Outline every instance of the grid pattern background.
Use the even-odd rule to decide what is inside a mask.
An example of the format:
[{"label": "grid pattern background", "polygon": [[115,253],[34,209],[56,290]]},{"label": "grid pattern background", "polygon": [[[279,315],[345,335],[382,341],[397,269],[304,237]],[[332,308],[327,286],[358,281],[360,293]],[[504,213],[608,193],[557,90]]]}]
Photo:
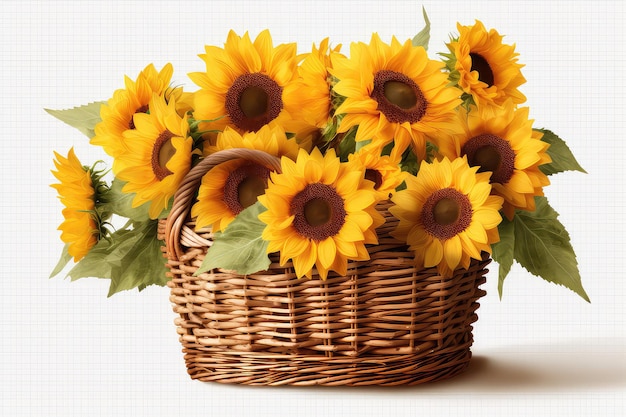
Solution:
[{"label": "grid pattern background", "polygon": [[[626,151],[622,134],[626,128],[625,6],[617,1],[536,1],[514,2],[478,1],[235,1],[24,1],[5,1],[0,11],[0,53],[4,98],[0,101],[2,193],[0,211],[3,274],[0,280],[0,414],[10,416],[50,415],[67,416],[175,416],[212,415],[393,416],[424,415],[439,416],[531,415],[558,416],[619,416],[626,410],[626,325],[624,259]],[[413,388],[387,389],[255,388],[197,383],[187,377],[173,323],[173,317],[166,288],[148,288],[143,293],[127,292],[106,298],[108,284],[101,280],[47,279],[63,247],[56,228],[61,221],[60,205],[50,187],[53,149],[65,155],[72,145],[81,161],[109,160],[76,130],[50,117],[42,108],[61,109],[106,99],[123,84],[123,74],[133,77],[151,61],[158,68],[171,61],[175,69],[174,80],[189,90],[195,90],[186,73],[204,70],[199,55],[206,45],[222,45],[230,29],[253,36],[269,27],[275,43],[297,42],[300,53],[327,36],[347,53],[351,41],[368,41],[374,31],[384,40],[410,38],[423,27],[422,5],[431,19],[430,58],[443,51],[458,22],[471,25],[476,18],[505,35],[505,43],[515,43],[527,82],[522,88],[536,126],[549,128],[565,139],[588,174],[566,173],[553,177],[546,194],[570,233],[591,305],[571,293],[534,277],[515,266],[506,282],[503,300],[497,297],[497,270],[490,273],[475,330],[474,360],[468,372],[452,381]]]}]

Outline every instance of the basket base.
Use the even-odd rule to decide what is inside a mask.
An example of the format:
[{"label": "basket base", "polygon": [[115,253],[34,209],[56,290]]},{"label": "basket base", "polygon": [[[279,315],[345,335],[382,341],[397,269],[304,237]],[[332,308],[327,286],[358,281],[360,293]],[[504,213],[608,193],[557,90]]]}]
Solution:
[{"label": "basket base", "polygon": [[282,385],[309,386],[313,385],[334,386],[408,386],[447,379],[462,373],[468,366],[472,355],[470,349],[471,339],[447,352],[435,351],[418,354],[359,357],[331,357],[322,359],[318,356],[293,356],[288,359],[283,355],[258,355],[242,353],[238,354],[227,354],[216,352],[207,353],[201,346],[197,349],[189,348],[184,351],[190,378],[206,382],[214,382],[230,384],[277,386]]}]

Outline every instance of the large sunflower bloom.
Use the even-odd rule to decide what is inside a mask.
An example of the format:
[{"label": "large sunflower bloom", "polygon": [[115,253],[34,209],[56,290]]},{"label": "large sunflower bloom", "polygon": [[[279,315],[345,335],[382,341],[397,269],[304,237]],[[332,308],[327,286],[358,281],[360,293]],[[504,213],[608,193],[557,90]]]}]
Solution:
[{"label": "large sunflower bloom", "polygon": [[100,238],[100,220],[96,211],[96,191],[99,187],[98,182],[99,178],[93,171],[84,167],[77,158],[72,147],[66,158],[54,152],[56,159],[54,163],[57,170],[51,173],[61,182],[50,186],[55,188],[62,203],[65,207],[62,211],[64,220],[57,230],[62,230],[61,240],[68,245],[68,252],[77,262],[84,257]]},{"label": "large sunflower bloom", "polygon": [[302,138],[312,135],[318,138],[325,134],[331,123],[334,112],[331,94],[331,76],[328,69],[332,67],[332,56],[340,55],[341,44],[331,49],[329,45],[329,38],[325,38],[320,42],[319,49],[313,44],[312,51],[305,56],[298,68],[298,79],[294,82],[287,85],[284,91],[287,103],[298,103],[298,105],[288,109],[294,119],[287,122],[286,129],[294,133],[297,137]]},{"label": "large sunflower bloom", "polygon": [[227,125],[241,132],[256,131],[266,124],[283,124],[292,118],[286,109],[299,104],[287,102],[282,90],[297,77],[296,43],[282,44],[274,47],[269,31],[265,30],[252,42],[247,32],[241,37],[230,30],[224,49],[209,45],[205,47],[206,53],[199,56],[206,62],[206,72],[189,73],[189,77],[201,88],[194,95],[194,119],[206,121],[200,124],[202,130],[223,130]]},{"label": "large sunflower bloom", "polygon": [[452,161],[446,158],[429,164],[423,161],[417,176],[408,176],[407,181],[407,189],[397,192],[391,199],[395,204],[389,210],[399,221],[397,228],[392,234],[396,238],[406,242],[415,253],[416,267],[437,267],[441,276],[450,276],[457,267],[469,268],[471,258],[481,259],[481,251],[491,253],[491,244],[499,240],[497,227],[501,221],[500,210],[502,203],[502,197],[490,195],[489,173],[476,173],[478,168],[469,167],[465,158],[458,158]]},{"label": "large sunflower bloom", "polygon": [[[509,100],[500,107],[471,108],[469,112],[461,110],[460,125],[464,127],[464,132],[455,137],[455,152],[447,157],[466,156],[470,166],[479,167],[479,172],[487,171],[491,173],[492,192],[504,198],[503,212],[510,221],[513,217],[516,209],[535,211],[535,196],[543,195],[543,187],[550,184],[548,177],[539,169],[540,165],[551,162],[551,158],[546,151],[550,144],[541,141],[542,133],[532,129],[533,120],[529,120],[529,109],[526,107],[515,109],[513,103]],[[448,147],[447,152],[452,148]]]},{"label": "large sunflower bloom", "polygon": [[[203,178],[198,193],[198,201],[193,205],[191,213],[196,219],[196,228],[211,226],[214,231],[224,230],[242,210],[255,203],[258,195],[263,194],[267,185],[270,173],[270,168],[242,158],[220,164],[211,169]],[[228,127],[218,135],[216,146],[208,148],[209,154],[223,149],[242,148],[259,150],[278,157],[296,158],[300,148],[295,139],[287,139],[285,132],[278,126],[271,128],[267,125],[255,132],[249,132],[242,134],[233,129]]]},{"label": "large sunflower bloom", "polygon": [[152,99],[153,94],[162,95],[166,93],[173,74],[173,68],[171,64],[166,64],[159,73],[152,63],[145,67],[134,81],[126,75],[125,80],[125,88],[116,90],[111,98],[99,108],[102,121],[95,126],[95,135],[89,143],[102,147],[106,153],[115,158],[131,149],[134,145],[127,144],[124,135],[124,131],[135,129],[134,115],[149,112],[149,104]]},{"label": "large sunflower bloom", "polygon": [[117,178],[127,182],[121,191],[128,193],[135,193],[131,206],[136,207],[149,202],[149,216],[155,220],[168,205],[170,199],[191,167],[192,144],[193,140],[189,135],[189,127],[186,116],[181,117],[177,112],[175,100],[170,100],[167,104],[163,97],[154,94],[149,104],[150,108],[150,114],[143,113],[134,115],[135,129],[124,131],[124,138],[133,143],[133,150],[123,154],[116,159],[118,166]]},{"label": "large sunflower bloom", "polygon": [[401,45],[394,36],[390,45],[383,43],[377,34],[373,34],[369,45],[362,43],[352,43],[350,51],[350,58],[334,57],[331,73],[340,80],[334,87],[334,92],[346,98],[335,113],[342,118],[338,132],[345,132],[357,125],[356,142],[372,139],[372,145],[380,148],[394,140],[393,156],[401,155],[411,144],[415,153],[423,160],[426,156],[426,141],[445,132],[457,129],[453,123],[454,109],[461,103],[458,97],[458,90],[446,86],[448,82],[447,77],[442,71],[442,63],[428,58],[424,48],[412,46],[410,39]]},{"label": "large sunflower bloom", "polygon": [[516,104],[524,103],[527,99],[517,88],[526,81],[520,70],[524,66],[516,61],[519,54],[515,53],[515,45],[507,45],[502,43],[503,37],[494,29],[487,31],[482,22],[478,21],[472,26],[464,26],[457,24],[459,36],[446,45],[451,53],[443,56],[447,57],[446,64],[450,72],[450,80],[466,94],[471,96],[474,103],[479,107],[486,105],[502,105],[508,98]]},{"label": "large sunflower bloom", "polygon": [[374,188],[379,194],[380,200],[387,200],[395,191],[398,186],[402,184],[408,173],[401,170],[400,162],[399,158],[394,159],[387,155],[382,155],[374,149],[369,147],[365,147],[355,153],[348,155],[348,160],[361,166],[365,171],[365,178],[374,183]]},{"label": "large sunflower bloom", "polygon": [[286,158],[281,158],[282,174],[272,173],[271,180],[264,195],[259,196],[259,201],[268,209],[258,216],[266,225],[262,235],[263,239],[269,241],[268,252],[279,252],[281,265],[292,259],[296,275],[312,277],[314,266],[321,278],[325,280],[330,269],[342,275],[347,274],[347,260],[367,260],[370,256],[364,244],[377,244],[376,228],[385,221],[375,208],[378,199],[370,181],[365,180],[363,170],[351,163],[342,163],[331,148],[324,156],[316,147],[311,154],[301,149],[296,162]]}]

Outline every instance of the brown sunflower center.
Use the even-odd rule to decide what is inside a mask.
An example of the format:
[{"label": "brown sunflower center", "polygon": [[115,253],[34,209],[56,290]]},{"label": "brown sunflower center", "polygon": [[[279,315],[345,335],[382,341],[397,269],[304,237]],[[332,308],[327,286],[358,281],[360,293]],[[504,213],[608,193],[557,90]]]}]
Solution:
[{"label": "brown sunflower center", "polygon": [[223,200],[231,212],[236,215],[257,201],[257,197],[265,192],[270,171],[267,167],[254,163],[250,163],[241,166],[232,171],[229,175],[224,186],[224,196]]},{"label": "brown sunflower center", "polygon": [[383,179],[382,175],[378,170],[372,169],[366,169],[365,174],[365,179],[372,181],[374,184],[374,189],[378,190],[382,184],[383,183]]},{"label": "brown sunflower center", "polygon": [[319,198],[315,198],[305,203],[303,211],[304,217],[306,221],[310,226],[315,227],[323,225],[327,223],[331,219],[332,209],[330,205],[326,200]]},{"label": "brown sunflower center", "polygon": [[433,218],[435,222],[441,225],[449,225],[457,221],[459,217],[460,212],[460,208],[459,204],[455,200],[448,198],[443,198],[437,202],[433,208]]},{"label": "brown sunflower center", "polygon": [[470,139],[462,148],[462,154],[467,155],[469,166],[480,166],[478,172],[493,172],[489,182],[495,183],[506,184],[511,178],[514,172],[515,162],[515,153],[508,141],[493,134],[481,134]]},{"label": "brown sunflower center", "polygon": [[393,123],[416,123],[425,115],[427,107],[427,102],[421,90],[414,80],[404,74],[395,71],[387,70],[380,70],[374,76],[374,84],[371,96],[378,104],[377,109],[384,114],[389,121]]},{"label": "brown sunflower center", "polygon": [[135,129],[136,127],[134,123],[134,114],[141,113],[147,113],[148,109],[148,105],[143,105],[135,111],[135,112],[131,117],[128,126],[131,130]]},{"label": "brown sunflower center", "polygon": [[283,107],[282,94],[282,87],[275,82],[272,78],[260,73],[248,73],[240,76],[235,80],[227,92],[225,99],[225,104],[226,110],[233,124],[240,129],[246,131],[256,131],[276,118],[280,113]]},{"label": "brown sunflower center", "polygon": [[293,225],[296,231],[301,235],[316,241],[321,241],[338,234],[345,222],[346,214],[343,198],[337,192],[334,188],[329,185],[320,183],[314,183],[308,185],[301,191],[292,198],[290,209],[290,214],[294,216]]},{"label": "brown sunflower center", "polygon": [[478,80],[490,86],[494,85],[494,74],[487,60],[481,55],[477,53],[469,53],[470,57],[472,61],[470,71],[477,71],[479,75]]},{"label": "brown sunflower center", "polygon": [[156,140],[152,150],[151,161],[152,169],[157,179],[160,181],[172,173],[166,166],[168,161],[176,154],[176,150],[172,143],[171,139],[174,137],[174,134],[168,130],[164,130]]},{"label": "brown sunflower center", "polygon": [[473,213],[471,203],[467,196],[452,188],[444,188],[436,191],[429,196],[422,209],[421,216],[422,223],[426,231],[437,239],[446,240],[457,235],[463,231],[470,225]]}]

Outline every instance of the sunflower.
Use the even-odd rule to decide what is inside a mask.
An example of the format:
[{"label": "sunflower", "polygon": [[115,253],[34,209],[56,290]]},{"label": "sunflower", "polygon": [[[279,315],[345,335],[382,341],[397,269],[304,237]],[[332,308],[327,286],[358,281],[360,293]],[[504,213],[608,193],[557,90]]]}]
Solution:
[{"label": "sunflower", "polygon": [[415,253],[415,261],[418,268],[437,266],[439,273],[443,276],[450,276],[457,267],[469,268],[471,258],[481,259],[481,251],[491,253],[491,244],[499,240],[497,227],[501,221],[500,210],[502,203],[502,197],[490,195],[489,173],[477,173],[478,168],[468,166],[466,158],[458,158],[451,161],[445,158],[440,161],[436,160],[430,164],[423,161],[417,176],[408,176],[407,181],[407,189],[397,192],[392,198],[394,205],[389,210],[400,221],[392,236],[406,242]]},{"label": "sunflower", "polygon": [[369,147],[365,147],[355,153],[348,155],[348,160],[361,166],[365,171],[365,178],[374,183],[374,188],[379,194],[380,200],[386,200],[394,193],[396,189],[404,180],[409,173],[401,171],[400,158],[393,159],[387,155],[383,155]]},{"label": "sunflower", "polygon": [[92,169],[88,169],[81,164],[72,147],[66,158],[54,152],[56,159],[54,163],[57,170],[51,172],[61,183],[50,185],[58,191],[60,200],[65,207],[62,211],[64,220],[58,229],[62,231],[61,240],[68,245],[68,252],[78,263],[99,240],[102,220],[96,210],[96,202],[99,198],[98,194],[102,187],[100,180],[101,174],[96,172]]},{"label": "sunflower", "polygon": [[115,158],[128,151],[129,147],[124,136],[125,131],[135,129],[134,115],[147,113],[149,109],[149,104],[154,94],[161,95],[172,92],[167,89],[174,71],[171,64],[165,65],[159,73],[153,64],[149,64],[146,68],[142,70],[135,81],[125,76],[125,88],[116,90],[111,98],[99,108],[102,121],[95,126],[95,136],[90,140],[90,144],[101,146],[107,154]]},{"label": "sunflower", "polygon": [[161,95],[153,94],[152,99],[149,103],[150,113],[142,113],[134,115],[135,129],[124,131],[124,139],[133,143],[132,152],[127,152],[119,156],[116,160],[118,167],[117,178],[127,182],[121,191],[128,193],[135,193],[132,206],[137,207],[145,203],[150,203],[149,216],[153,219],[157,218],[168,205],[170,199],[176,191],[183,178],[191,167],[192,144],[193,140],[189,135],[189,127],[186,116],[181,117],[177,112],[175,100],[166,101]]},{"label": "sunflower", "polygon": [[241,132],[257,131],[266,124],[283,125],[292,118],[285,108],[297,106],[299,102],[289,103],[283,93],[284,88],[297,77],[296,43],[282,44],[274,47],[269,30],[262,31],[252,43],[247,31],[242,38],[230,30],[224,49],[213,46],[205,46],[206,53],[200,55],[206,64],[206,72],[189,73],[189,77],[201,88],[194,95],[194,119],[205,121],[199,125],[202,130],[222,131],[227,125]]},{"label": "sunflower", "polygon": [[332,125],[332,117],[334,113],[331,92],[331,76],[328,69],[332,67],[332,56],[340,55],[341,44],[331,49],[329,45],[329,38],[325,38],[321,42],[318,49],[314,44],[311,52],[307,54],[298,68],[298,79],[285,87],[284,94],[287,104],[295,103],[299,105],[287,108],[293,118],[287,122],[286,129],[293,133],[298,137],[306,137],[314,134],[314,142],[326,133]]},{"label": "sunflower", "polygon": [[296,275],[312,277],[314,265],[321,279],[326,279],[329,269],[343,275],[347,274],[347,260],[368,260],[370,256],[364,244],[377,244],[376,228],[385,221],[375,208],[378,198],[371,181],[365,180],[362,167],[349,162],[342,164],[332,148],[324,155],[315,147],[310,154],[301,149],[296,162],[284,157],[281,162],[282,174],[272,173],[271,180],[264,195],[259,196],[259,201],[268,209],[258,216],[266,225],[261,237],[269,242],[268,253],[279,252],[281,265],[292,259]]},{"label": "sunflower", "polygon": [[516,209],[535,211],[535,196],[543,196],[543,187],[550,184],[548,177],[539,169],[540,165],[551,162],[551,158],[546,151],[550,144],[541,140],[543,133],[532,129],[533,120],[529,120],[529,109],[526,107],[515,109],[513,102],[509,100],[500,107],[471,108],[469,112],[461,110],[460,120],[465,132],[454,137],[454,154],[449,154],[451,147],[447,148],[448,157],[466,156],[470,166],[479,167],[479,172],[491,172],[492,193],[502,196],[504,200],[503,211],[508,219],[512,220]]},{"label": "sunflower", "polygon": [[[258,195],[263,194],[268,182],[270,171],[268,167],[259,164],[242,158],[230,161],[217,165],[204,175],[199,189],[197,202],[193,205],[191,213],[196,219],[196,228],[211,226],[214,231],[224,230],[242,210],[255,203]],[[285,132],[278,126],[272,127],[265,125],[256,132],[249,132],[242,134],[229,127],[218,135],[216,146],[208,147],[208,154],[225,149],[242,148],[260,150],[277,157],[296,158],[300,148],[295,139],[287,139]]]},{"label": "sunflower", "polygon": [[503,36],[493,29],[487,31],[483,23],[477,20],[473,26],[464,26],[457,24],[459,36],[446,44],[451,54],[444,54],[446,65],[450,73],[450,80],[468,96],[479,107],[486,105],[502,105],[508,98],[516,104],[524,103],[527,99],[517,88],[526,81],[521,72],[523,65],[518,63],[518,55],[515,51],[515,45],[507,45],[502,43]]},{"label": "sunflower", "polygon": [[415,153],[423,160],[426,156],[426,139],[439,135],[443,132],[457,130],[453,121],[455,109],[460,103],[456,89],[447,87],[448,82],[447,77],[442,71],[442,62],[429,59],[423,47],[414,47],[409,39],[402,45],[394,36],[390,45],[383,43],[377,34],[373,34],[369,45],[362,43],[352,43],[349,58],[334,55],[331,73],[339,79],[333,91],[346,98],[335,112],[342,118],[337,132],[346,132],[357,125],[356,142],[372,140],[372,145],[381,148],[388,143],[395,142],[392,152],[393,157],[400,155],[412,144]]}]

